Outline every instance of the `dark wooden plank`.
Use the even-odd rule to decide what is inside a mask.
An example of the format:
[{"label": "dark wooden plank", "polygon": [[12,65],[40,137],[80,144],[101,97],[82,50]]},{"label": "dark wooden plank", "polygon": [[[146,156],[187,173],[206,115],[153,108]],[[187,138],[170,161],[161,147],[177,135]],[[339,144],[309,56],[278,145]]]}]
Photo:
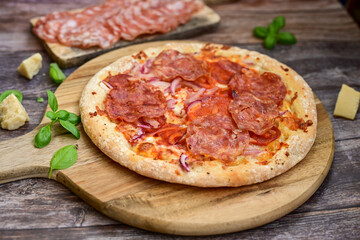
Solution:
[{"label": "dark wooden plank", "polygon": [[[343,210],[335,210],[307,213],[290,214],[279,220],[259,228],[236,233],[222,235],[218,236],[196,237],[186,237],[186,239],[263,239],[265,235],[267,239],[285,239],[289,238],[294,239],[358,239],[358,231],[354,228],[354,224],[359,224],[360,214],[360,208],[356,207]],[[94,227],[60,228],[34,229],[30,230],[0,230],[2,239],[37,239],[40,235],[42,239],[109,239],[115,238],[130,239],[137,238],[141,235],[143,239],[184,239],[180,236],[172,236],[150,232],[130,227],[126,225],[121,225],[117,224],[113,225]],[[337,219],[329,224],[329,219]]]}]

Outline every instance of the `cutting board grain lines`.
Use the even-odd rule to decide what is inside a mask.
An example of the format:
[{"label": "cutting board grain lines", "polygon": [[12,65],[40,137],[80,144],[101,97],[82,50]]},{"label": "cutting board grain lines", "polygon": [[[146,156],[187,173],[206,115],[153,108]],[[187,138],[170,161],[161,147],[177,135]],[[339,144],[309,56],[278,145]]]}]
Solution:
[{"label": "cutting board grain lines", "polygon": [[[214,31],[220,23],[220,16],[210,8],[206,6],[200,10],[200,11],[193,15],[190,21],[184,25],[181,25],[171,32],[164,34],[156,34],[140,36],[131,41],[121,40],[116,43],[108,49],[102,49],[98,47],[95,47],[87,49],[83,49],[65,46],[57,43],[48,43],[41,39],[40,40],[48,53],[54,61],[55,61],[63,68],[67,68],[80,65],[90,59],[109,51],[119,48],[144,42],[177,39],[185,39],[202,33]],[[38,18],[34,18],[30,20],[32,25],[35,25]]]},{"label": "cutting board grain lines", "polygon": [[[315,144],[305,159],[289,171],[271,180],[258,184],[235,188],[200,188],[168,183],[143,177],[127,169],[112,161],[98,150],[86,135],[80,124],[81,138],[77,140],[57,126],[53,127],[54,131],[53,138],[50,144],[42,149],[33,148],[33,137],[41,127],[49,122],[45,117],[39,126],[33,131],[23,136],[0,143],[0,183],[31,177],[47,177],[51,157],[56,150],[66,145],[73,144],[78,144],[78,161],[73,167],[60,171],[54,171],[52,178],[66,186],[99,211],[115,219],[127,224],[148,230],[171,234],[188,235],[205,235],[227,233],[253,228],[273,221],[289,213],[310,198],[326,177],[332,162],[334,151],[334,139],[332,126],[326,111],[320,101],[316,99],[318,115],[318,132]],[[122,56],[131,54],[145,48],[163,45],[169,41],[146,43],[132,46],[110,52],[94,59],[80,67],[61,84],[55,93],[59,102],[59,107],[79,114],[78,103],[83,88],[91,77],[98,71]]]}]

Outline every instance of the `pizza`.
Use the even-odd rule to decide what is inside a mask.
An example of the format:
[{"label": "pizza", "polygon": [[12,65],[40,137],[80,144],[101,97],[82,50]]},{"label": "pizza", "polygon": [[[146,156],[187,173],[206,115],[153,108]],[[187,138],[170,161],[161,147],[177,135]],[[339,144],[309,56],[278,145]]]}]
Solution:
[{"label": "pizza", "polygon": [[267,56],[256,52],[229,46],[209,43],[177,42],[143,50],[130,56],[122,57],[93,76],[84,89],[80,101],[80,109],[83,126],[87,134],[99,149],[112,159],[127,168],[145,176],[169,182],[204,187],[233,187],[263,182],[287,171],[303,159],[310,150],[315,140],[317,123],[316,108],[313,94],[310,88],[300,75],[287,66]]}]

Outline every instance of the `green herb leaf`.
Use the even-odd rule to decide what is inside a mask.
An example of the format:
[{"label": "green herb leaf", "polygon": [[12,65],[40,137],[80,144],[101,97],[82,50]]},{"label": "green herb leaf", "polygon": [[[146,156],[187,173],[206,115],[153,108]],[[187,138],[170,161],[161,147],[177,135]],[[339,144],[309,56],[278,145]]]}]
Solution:
[{"label": "green herb leaf", "polygon": [[67,121],[75,125],[77,125],[81,120],[81,118],[75,114],[73,113],[69,113],[69,117],[68,117]]},{"label": "green herb leaf", "polygon": [[264,47],[267,49],[271,49],[275,46],[276,42],[276,36],[272,34],[270,34],[265,38],[264,43]]},{"label": "green herb leaf", "polygon": [[255,27],[253,31],[253,34],[258,38],[262,38],[262,39],[266,38],[266,35],[267,37],[269,31],[268,30],[267,28],[262,26],[257,26],[259,27]]},{"label": "green herb leaf", "polygon": [[66,77],[62,71],[57,64],[58,63],[51,63],[50,66],[49,74],[52,80],[57,84],[61,84],[66,78]]},{"label": "green herb leaf", "polygon": [[46,112],[45,116],[49,118],[50,120],[55,121],[56,119],[56,114],[54,112],[50,111]]},{"label": "green herb leaf", "polygon": [[55,93],[53,93],[49,90],[47,90],[48,98],[48,103],[51,109],[55,112],[58,110],[58,103],[56,98],[54,94]]},{"label": "green herb leaf", "polygon": [[80,133],[74,124],[71,123],[67,121],[61,120],[60,119],[60,124],[67,130],[70,132],[78,139],[80,138]]},{"label": "green herb leaf", "polygon": [[56,112],[56,117],[59,119],[63,120],[67,120],[69,117],[69,112],[65,110],[58,110],[60,111]]},{"label": "green herb leaf", "polygon": [[294,44],[298,41],[297,40],[294,35],[289,32],[280,32],[277,36],[278,42],[282,44],[286,44],[291,45],[289,44]]},{"label": "green herb leaf", "polygon": [[43,127],[42,127],[37,134],[34,139],[34,143],[35,147],[40,148],[42,148],[49,144],[49,143],[51,140],[51,125],[47,125]]},{"label": "green herb leaf", "polygon": [[276,32],[277,32],[282,28],[285,26],[286,22],[285,23],[285,18],[282,16],[277,16],[273,21],[272,23],[274,24]]},{"label": "green herb leaf", "polygon": [[23,96],[21,92],[17,90],[6,90],[8,91],[4,91],[0,96],[0,103],[7,97],[11,94],[14,94],[19,101],[22,102]]},{"label": "green herb leaf", "polygon": [[74,145],[69,145],[62,148],[55,152],[55,153],[51,160],[50,165],[50,169],[48,177],[50,178],[53,170],[60,170],[68,168],[72,166],[77,160],[77,151]]},{"label": "green herb leaf", "polygon": [[40,97],[38,97],[37,100],[38,103],[40,103],[44,102],[44,98]]}]

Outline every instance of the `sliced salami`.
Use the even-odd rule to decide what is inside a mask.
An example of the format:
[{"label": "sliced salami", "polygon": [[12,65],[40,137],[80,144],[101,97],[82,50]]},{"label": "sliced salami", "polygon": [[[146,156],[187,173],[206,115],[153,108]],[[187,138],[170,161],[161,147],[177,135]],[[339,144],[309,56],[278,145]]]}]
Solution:
[{"label": "sliced salami", "polygon": [[110,78],[109,83],[114,87],[109,93],[105,101],[105,109],[110,119],[117,120],[123,120],[127,122],[134,122],[143,117],[153,118],[162,116],[165,112],[167,103],[162,91],[154,90],[150,87],[138,81],[134,82],[127,80],[126,76],[123,75],[117,78]]},{"label": "sliced salami", "polygon": [[170,50],[165,50],[156,57],[152,63],[151,70],[154,74],[158,76],[161,80],[166,81],[172,81],[175,77],[180,77],[185,80],[190,81],[194,81],[199,78],[205,75],[206,71],[205,72],[206,67],[204,62],[198,60],[190,54],[184,54],[172,49]]},{"label": "sliced salami", "polygon": [[210,63],[209,66],[209,71],[212,78],[216,81],[222,84],[228,84],[231,78],[236,74],[240,74],[243,67],[238,64],[226,59],[223,59],[218,61]]},{"label": "sliced salami", "polygon": [[263,135],[274,126],[275,118],[279,116],[276,106],[272,103],[265,103],[256,98],[255,96],[248,92],[244,92],[237,96],[231,101],[228,109],[237,125],[239,129],[251,131],[258,135]]},{"label": "sliced salami", "polygon": [[188,137],[186,140],[189,151],[196,155],[202,155],[225,161],[232,161],[241,154],[249,143],[249,136],[248,131],[238,131],[231,118],[231,117],[216,114],[195,119],[188,127]]},{"label": "sliced salami", "polygon": [[240,95],[244,92],[250,92],[255,96],[263,101],[268,102],[272,102],[277,105],[281,104],[286,94],[286,88],[280,77],[276,74],[268,72],[266,72],[260,75],[252,70],[244,68],[241,74],[234,75],[229,84],[229,85],[236,93]]}]

